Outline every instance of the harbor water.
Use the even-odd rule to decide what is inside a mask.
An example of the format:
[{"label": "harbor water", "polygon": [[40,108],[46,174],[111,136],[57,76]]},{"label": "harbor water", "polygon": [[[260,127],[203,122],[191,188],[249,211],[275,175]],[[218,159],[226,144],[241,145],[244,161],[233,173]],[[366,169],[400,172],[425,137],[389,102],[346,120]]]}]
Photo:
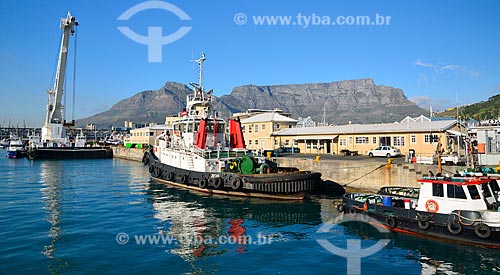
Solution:
[{"label": "harbor water", "polygon": [[[31,161],[24,159],[8,159],[2,156],[0,160],[0,274],[360,274],[500,274],[500,251],[456,245],[392,233],[382,235],[367,224],[340,223],[341,215],[334,210],[331,198],[315,198],[302,202],[289,202],[242,198],[216,197],[151,182],[146,168],[139,162],[123,160]],[[348,261],[348,243],[361,243],[359,256],[365,249],[378,244],[380,237],[390,241],[379,251],[361,258],[359,266],[355,260]],[[326,242],[339,250],[326,249],[320,242]]]}]

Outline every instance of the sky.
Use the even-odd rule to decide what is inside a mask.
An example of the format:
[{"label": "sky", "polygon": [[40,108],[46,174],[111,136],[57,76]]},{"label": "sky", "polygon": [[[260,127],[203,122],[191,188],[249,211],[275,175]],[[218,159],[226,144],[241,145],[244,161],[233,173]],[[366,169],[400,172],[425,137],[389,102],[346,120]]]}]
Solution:
[{"label": "sky", "polygon": [[[409,99],[426,109],[441,110],[450,107],[478,102],[500,93],[500,1],[491,0],[479,1],[408,1],[364,0],[342,1],[294,0],[241,0],[197,1],[85,0],[24,1],[0,0],[0,121],[1,125],[39,127],[43,124],[47,99],[46,92],[53,84],[61,36],[59,23],[69,10],[79,23],[76,36],[71,37],[66,85],[67,119],[82,118],[108,110],[112,105],[141,91],[160,89],[168,80],[182,83],[197,82],[198,69],[190,60],[199,58],[202,51],[208,58],[204,64],[204,86],[218,96],[229,94],[234,87],[247,84],[266,85],[313,83],[325,83],[351,79],[372,78],[376,84],[401,88]],[[76,68],[76,106],[72,111],[73,68]]]}]

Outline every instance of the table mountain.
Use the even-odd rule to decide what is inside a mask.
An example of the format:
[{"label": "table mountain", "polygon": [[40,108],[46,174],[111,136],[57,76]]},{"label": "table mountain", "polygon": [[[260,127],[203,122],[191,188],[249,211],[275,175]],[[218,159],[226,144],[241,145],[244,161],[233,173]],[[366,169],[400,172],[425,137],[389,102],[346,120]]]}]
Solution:
[{"label": "table mountain", "polygon": [[222,96],[221,100],[232,110],[245,110],[250,108],[265,109],[280,108],[291,113],[293,117],[305,117],[310,116],[317,122],[322,122],[324,114],[326,123],[335,124],[346,124],[350,121],[354,123],[367,123],[390,122],[398,121],[407,116],[416,116],[428,113],[412,102],[408,100],[401,89],[380,85],[375,85],[372,79],[360,79],[326,83],[264,86],[247,85],[234,88],[230,95]]},{"label": "table mountain", "polygon": [[[213,107],[227,119],[233,112],[240,112],[249,109],[271,109],[278,108],[291,113],[294,118],[311,116],[316,122],[321,122],[324,114],[326,122],[331,124],[362,123],[392,122],[400,120],[407,116],[417,116],[428,113],[405,97],[404,93],[401,89],[380,85],[375,85],[372,79],[360,79],[326,83],[262,86],[248,85],[235,87],[230,94],[217,98]],[[164,122],[166,116],[176,114],[184,108],[186,96],[192,93],[191,89],[185,85],[174,82],[167,82],[165,86],[155,91],[144,91],[117,103],[109,110],[77,121],[78,125],[83,126],[89,123],[93,123],[100,127],[123,126],[124,121],[131,121],[135,123]]]}]

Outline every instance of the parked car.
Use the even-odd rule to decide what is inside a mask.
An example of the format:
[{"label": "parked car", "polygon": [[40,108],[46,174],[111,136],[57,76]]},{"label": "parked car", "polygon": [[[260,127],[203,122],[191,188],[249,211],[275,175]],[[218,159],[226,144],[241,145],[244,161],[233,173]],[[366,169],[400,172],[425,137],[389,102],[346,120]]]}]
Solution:
[{"label": "parked car", "polygon": [[278,149],[280,149],[282,153],[300,153],[300,149],[299,148],[291,147],[281,147]]},{"label": "parked car", "polygon": [[392,146],[380,146],[376,148],[367,152],[367,155],[370,157],[378,156],[383,157],[388,157],[386,158],[392,157],[396,157],[401,155],[401,153],[399,149]]}]

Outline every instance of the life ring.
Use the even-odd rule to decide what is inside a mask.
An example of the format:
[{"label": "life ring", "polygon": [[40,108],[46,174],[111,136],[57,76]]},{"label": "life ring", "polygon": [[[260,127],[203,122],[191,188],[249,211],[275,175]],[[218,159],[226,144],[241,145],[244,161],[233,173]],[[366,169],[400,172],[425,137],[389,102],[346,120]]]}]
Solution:
[{"label": "life ring", "polygon": [[231,186],[233,190],[237,190],[241,188],[242,182],[240,178],[239,177],[235,177],[231,182]]},{"label": "life ring", "polygon": [[428,212],[434,213],[438,212],[439,208],[439,204],[434,200],[430,199],[431,200],[427,200],[425,204],[425,207]]},{"label": "life ring", "polygon": [[207,187],[207,180],[205,178],[201,178],[198,183],[198,185],[200,188],[204,188],[203,189]]},{"label": "life ring", "polygon": [[479,237],[483,239],[488,239],[491,235],[491,230],[489,226],[487,224],[483,223],[478,223],[474,228],[475,234]]},{"label": "life ring", "polygon": [[215,189],[221,189],[223,186],[223,179],[221,178],[213,178],[213,180],[212,184]]},{"label": "life ring", "polygon": [[179,183],[184,184],[185,184],[187,180],[187,176],[185,175],[180,175],[179,179]]},{"label": "life ring", "polygon": [[178,130],[174,130],[174,135],[179,136],[179,131]]},{"label": "life ring", "polygon": [[152,164],[148,166],[150,167],[148,169],[149,173],[151,173],[152,174],[155,168],[153,164]]},{"label": "life ring", "polygon": [[387,216],[386,218],[386,222],[388,226],[392,228],[396,228],[397,226],[397,221],[395,217],[391,216]]},{"label": "life ring", "polygon": [[156,171],[156,177],[160,178],[162,174],[162,170],[159,168],[157,168]]},{"label": "life ring", "polygon": [[461,233],[462,231],[462,227],[459,221],[454,219],[455,218],[450,218],[452,217],[451,215],[447,225],[448,231],[452,234],[457,235]]},{"label": "life ring", "polygon": [[166,171],[165,178],[167,181],[171,181],[174,177],[174,176],[173,172],[169,171],[167,173]]},{"label": "life ring", "polygon": [[147,165],[149,162],[149,160],[146,154],[144,154],[142,159],[142,163],[145,165]]}]

